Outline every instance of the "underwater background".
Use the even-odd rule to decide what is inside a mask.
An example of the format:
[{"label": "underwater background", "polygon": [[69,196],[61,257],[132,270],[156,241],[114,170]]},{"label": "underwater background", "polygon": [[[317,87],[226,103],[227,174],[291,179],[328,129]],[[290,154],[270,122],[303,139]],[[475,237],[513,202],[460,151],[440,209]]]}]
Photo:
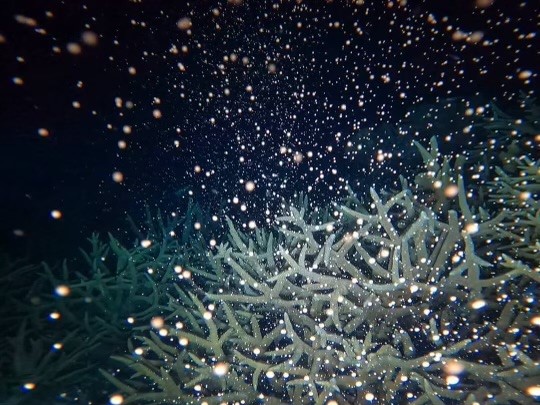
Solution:
[{"label": "underwater background", "polygon": [[539,3],[532,1],[474,0],[439,1],[325,0],[114,0],[6,0],[0,14],[0,404],[530,404],[540,402],[540,251],[540,104],[537,99]]}]

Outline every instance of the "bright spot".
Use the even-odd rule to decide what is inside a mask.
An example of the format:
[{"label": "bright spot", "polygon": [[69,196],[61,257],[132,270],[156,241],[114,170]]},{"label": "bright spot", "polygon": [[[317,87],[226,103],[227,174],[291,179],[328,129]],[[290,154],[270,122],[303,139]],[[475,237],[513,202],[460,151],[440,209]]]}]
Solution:
[{"label": "bright spot", "polygon": [[118,405],[122,404],[124,400],[123,396],[119,394],[114,394],[116,395],[111,396],[109,400],[109,403],[112,405]]},{"label": "bright spot", "polygon": [[255,190],[255,183],[252,181],[248,181],[245,183],[245,187],[246,191],[251,192]]},{"label": "bright spot", "polygon": [[485,300],[479,299],[477,300],[476,300],[471,303],[471,307],[474,309],[479,309],[483,308],[487,304]]},{"label": "bright spot", "polygon": [[58,210],[53,210],[50,212],[50,216],[54,219],[58,219],[62,218],[62,212]]},{"label": "bright spot", "polygon": [[229,364],[221,362],[216,364],[213,369],[213,373],[218,376],[222,376],[226,375],[229,369]]},{"label": "bright spot", "polygon": [[151,246],[152,244],[152,242],[150,240],[146,239],[147,240],[142,240],[141,243],[140,243],[143,248],[147,248]]},{"label": "bright spot", "polygon": [[60,285],[56,287],[55,291],[58,296],[64,297],[69,295],[71,291],[70,292],[70,288],[66,285]]},{"label": "bright spot", "polygon": [[155,329],[159,329],[163,328],[164,324],[164,319],[161,317],[153,317],[150,322],[152,327]]},{"label": "bright spot", "polygon": [[119,171],[116,171],[112,173],[112,178],[114,182],[118,183],[122,183],[124,179],[123,173]]}]

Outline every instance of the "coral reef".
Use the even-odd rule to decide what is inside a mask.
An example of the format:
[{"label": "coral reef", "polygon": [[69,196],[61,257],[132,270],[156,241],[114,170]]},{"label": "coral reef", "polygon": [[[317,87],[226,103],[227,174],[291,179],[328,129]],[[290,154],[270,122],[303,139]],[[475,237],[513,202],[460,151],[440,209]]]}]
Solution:
[{"label": "coral reef", "polygon": [[[30,289],[17,282],[20,275],[38,271],[36,266],[14,265],[0,286],[14,310],[1,309],[8,336],[2,343],[2,396],[12,403],[61,400],[96,402],[111,394],[111,403],[296,403],[335,404],[358,403],[472,404],[487,403],[528,404],[536,399],[530,390],[540,378],[538,349],[540,264],[538,258],[540,227],[540,168],[524,137],[517,136],[503,148],[475,155],[465,154],[452,159],[441,154],[435,137],[427,148],[417,144],[424,164],[413,181],[401,178],[402,190],[370,190],[369,201],[361,201],[350,188],[348,197],[329,207],[313,207],[302,194],[295,202],[286,202],[273,227],[241,232],[227,216],[222,244],[208,242],[222,233],[196,204],[188,204],[184,215],[154,216],[148,212],[144,230],[131,223],[137,239],[131,248],[110,234],[106,242],[93,234],[89,250],[81,250],[82,261],[54,266],[44,264]],[[493,109],[498,116],[483,127],[487,131],[503,131],[515,120]],[[537,120],[518,123],[528,135]],[[491,165],[488,171],[479,163],[478,155]]]}]

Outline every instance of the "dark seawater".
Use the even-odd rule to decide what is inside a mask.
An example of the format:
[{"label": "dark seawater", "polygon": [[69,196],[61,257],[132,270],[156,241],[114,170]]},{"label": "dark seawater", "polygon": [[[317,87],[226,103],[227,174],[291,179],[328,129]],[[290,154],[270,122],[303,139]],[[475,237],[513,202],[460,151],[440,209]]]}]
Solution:
[{"label": "dark seawater", "polygon": [[526,404],[540,400],[540,314],[538,305],[540,276],[540,104],[538,98],[538,2],[492,0],[420,1],[166,0],[7,1],[0,16],[0,404],[240,403],[359,404]]}]

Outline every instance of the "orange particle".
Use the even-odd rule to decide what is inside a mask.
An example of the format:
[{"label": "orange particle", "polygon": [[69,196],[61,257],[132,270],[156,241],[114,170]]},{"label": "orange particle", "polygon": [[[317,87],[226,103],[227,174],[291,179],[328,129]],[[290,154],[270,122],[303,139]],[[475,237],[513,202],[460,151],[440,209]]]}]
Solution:
[{"label": "orange particle", "polygon": [[6,37],[4,35],[0,34],[0,44],[3,44],[7,42]]},{"label": "orange particle", "polygon": [[38,130],[38,134],[42,137],[47,137],[51,134],[50,133],[46,128],[39,128]]},{"label": "orange particle", "polygon": [[98,44],[98,35],[95,33],[91,31],[84,31],[81,36],[81,39],[83,43],[89,46],[97,46]]},{"label": "orange particle", "polygon": [[188,17],[184,17],[177,21],[177,27],[181,30],[185,31],[190,29],[192,27],[192,23],[190,18]]},{"label": "orange particle", "polygon": [[22,15],[15,15],[15,19],[18,23],[29,26],[30,27],[36,27],[38,24],[36,20],[30,17],[29,17]]},{"label": "orange particle", "polygon": [[14,77],[12,80],[14,84],[19,85],[23,85],[24,83],[23,79],[19,77]]},{"label": "orange particle", "polygon": [[447,198],[451,198],[455,197],[458,193],[459,189],[458,189],[457,185],[451,184],[444,189],[444,193]]},{"label": "orange particle", "polygon": [[490,6],[494,3],[494,0],[476,0],[476,6],[479,8],[486,8]]},{"label": "orange particle", "polygon": [[529,70],[523,70],[518,73],[518,78],[522,80],[526,80],[530,78],[532,76],[532,72]]},{"label": "orange particle", "polygon": [[162,114],[160,110],[158,109],[154,109],[153,112],[153,117],[157,119],[158,119],[162,118]]},{"label": "orange particle", "polygon": [[54,219],[58,219],[62,218],[63,215],[61,211],[57,210],[52,210],[50,213],[51,217]]},{"label": "orange particle", "polygon": [[82,53],[82,48],[80,44],[73,42],[69,42],[66,47],[67,51],[73,55],[78,55]]},{"label": "orange particle", "polygon": [[114,173],[113,171],[112,177],[113,181],[119,183],[123,182],[124,178],[124,177],[123,173],[119,171],[115,171]]}]

